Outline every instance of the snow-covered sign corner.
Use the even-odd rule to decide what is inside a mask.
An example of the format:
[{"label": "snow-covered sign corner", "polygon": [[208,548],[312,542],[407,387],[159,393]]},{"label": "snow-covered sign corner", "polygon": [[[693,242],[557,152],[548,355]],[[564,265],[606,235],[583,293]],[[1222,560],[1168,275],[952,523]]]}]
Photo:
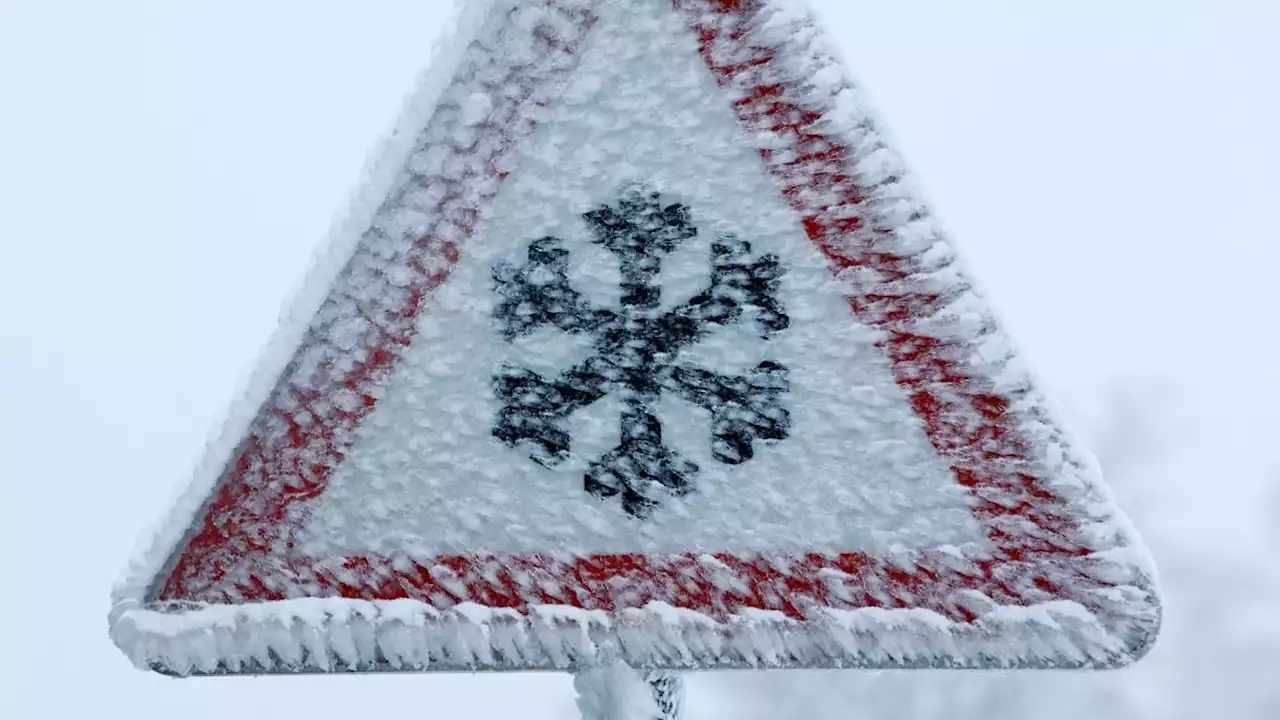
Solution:
[{"label": "snow-covered sign corner", "polygon": [[173,513],[113,592],[110,636],[138,666],[178,675],[362,670],[571,669],[622,662],[637,668],[804,667],[1115,667],[1134,661],[1153,644],[1161,616],[1154,566],[1086,451],[1067,433],[1018,360],[853,84],[811,17],[790,0],[489,0],[465,4],[347,219],[337,228],[256,376]]}]

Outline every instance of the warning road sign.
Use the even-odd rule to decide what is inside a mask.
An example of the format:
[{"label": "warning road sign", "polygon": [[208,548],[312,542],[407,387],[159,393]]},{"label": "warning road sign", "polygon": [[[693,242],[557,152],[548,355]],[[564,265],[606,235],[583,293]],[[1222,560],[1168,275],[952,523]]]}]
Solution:
[{"label": "warning road sign", "polygon": [[111,636],[138,665],[177,674],[368,670],[571,668],[609,657],[637,667],[1107,667],[1129,663],[1153,642],[1160,614],[1151,563],[1086,454],[1058,425],[1013,354],[863,103],[809,18],[783,0],[493,0],[464,10],[457,35],[467,41],[426,79],[350,233],[334,240],[342,265],[318,276],[261,374],[261,382],[166,527],[114,596]]}]

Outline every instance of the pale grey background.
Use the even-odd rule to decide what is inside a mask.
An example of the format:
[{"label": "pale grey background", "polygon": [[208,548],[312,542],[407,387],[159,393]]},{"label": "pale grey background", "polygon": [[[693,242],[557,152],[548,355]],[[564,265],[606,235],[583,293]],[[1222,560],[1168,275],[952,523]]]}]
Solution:
[{"label": "pale grey background", "polygon": [[[1169,595],[1166,634],[1150,658],[1131,671],[1101,676],[992,678],[812,673],[698,676],[690,682],[689,717],[1069,717],[1109,707],[1108,717],[1263,717],[1280,715],[1274,677],[1280,677],[1280,463],[1274,452],[1280,394],[1275,288],[1280,108],[1280,6],[1268,0],[871,2],[816,0],[987,293],[1050,391],[1095,445],[1117,493],[1155,551]],[[388,125],[428,50],[448,1],[335,2],[0,0],[0,548],[0,714],[7,718],[444,717],[574,717],[568,676],[434,676],[176,681],[134,671],[106,638],[107,592],[142,530],[162,512],[271,330],[280,308],[357,178],[366,149]]]}]

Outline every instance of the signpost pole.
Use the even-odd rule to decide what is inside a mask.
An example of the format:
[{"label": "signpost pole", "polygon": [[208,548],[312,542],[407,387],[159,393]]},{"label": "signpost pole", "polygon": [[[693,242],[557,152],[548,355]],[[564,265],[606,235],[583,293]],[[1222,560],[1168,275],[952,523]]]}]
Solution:
[{"label": "signpost pole", "polygon": [[683,697],[683,684],[679,674],[663,671],[638,672],[620,661],[580,670],[574,674],[574,685],[578,695],[577,704],[584,720],[679,720]]},{"label": "signpost pole", "polygon": [[678,673],[663,671],[651,671],[646,678],[653,691],[654,702],[658,710],[655,720],[679,720],[684,697],[684,687],[682,678]]}]

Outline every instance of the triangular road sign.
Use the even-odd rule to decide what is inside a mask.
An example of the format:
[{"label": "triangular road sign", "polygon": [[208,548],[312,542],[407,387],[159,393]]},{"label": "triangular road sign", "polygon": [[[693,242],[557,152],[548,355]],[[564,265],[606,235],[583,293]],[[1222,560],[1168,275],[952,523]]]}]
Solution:
[{"label": "triangular road sign", "polygon": [[853,86],[811,20],[787,0],[491,0],[462,10],[458,47],[427,76],[365,198],[333,245],[334,271],[319,271],[252,393],[167,526],[115,592],[111,636],[138,665],[176,674],[319,671],[571,668],[612,658],[639,667],[1113,667],[1138,658],[1155,639],[1160,612],[1152,563],[1085,452],[1064,432],[1015,358]]}]

